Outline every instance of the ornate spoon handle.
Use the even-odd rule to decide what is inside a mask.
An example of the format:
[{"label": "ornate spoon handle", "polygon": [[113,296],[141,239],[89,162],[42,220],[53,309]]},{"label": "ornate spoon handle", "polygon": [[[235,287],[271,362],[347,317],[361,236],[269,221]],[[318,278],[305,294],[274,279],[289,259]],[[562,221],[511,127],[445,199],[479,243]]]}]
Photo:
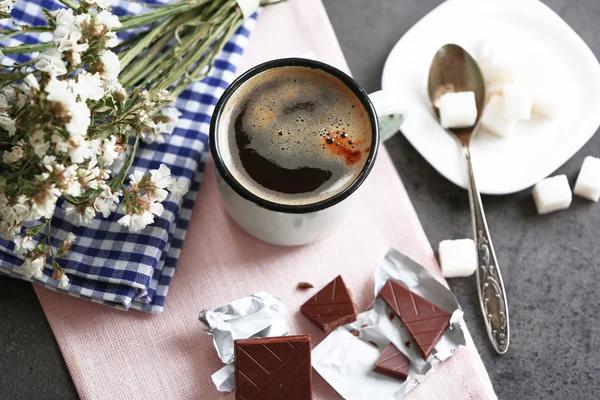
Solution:
[{"label": "ornate spoon handle", "polygon": [[470,203],[476,244],[478,256],[478,266],[476,273],[477,288],[481,307],[488,335],[494,349],[500,354],[504,354],[508,349],[510,336],[509,323],[509,315],[505,289],[488,228],[480,195],[476,185],[469,148],[463,144],[464,153],[467,161],[469,180],[469,187]]}]

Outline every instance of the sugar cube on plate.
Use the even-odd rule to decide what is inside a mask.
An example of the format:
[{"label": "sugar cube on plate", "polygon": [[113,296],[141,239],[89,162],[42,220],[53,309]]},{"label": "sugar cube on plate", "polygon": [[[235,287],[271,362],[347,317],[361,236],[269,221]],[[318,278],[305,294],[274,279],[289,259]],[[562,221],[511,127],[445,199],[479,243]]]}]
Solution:
[{"label": "sugar cube on plate", "polygon": [[441,267],[443,276],[447,278],[462,277],[466,277],[471,275],[475,272],[478,263],[477,258],[477,252],[475,244],[472,239],[460,239],[456,240],[445,240],[440,242],[438,250]]},{"label": "sugar cube on plate", "polygon": [[437,103],[440,113],[440,119],[441,125],[445,128],[464,128],[473,126],[477,119],[477,107],[474,92],[452,92],[446,93],[440,97]]},{"label": "sugar cube on plate", "polygon": [[501,96],[497,95],[493,95],[484,110],[481,120],[482,125],[491,133],[504,138],[510,137],[516,126],[517,120],[505,118],[504,113],[504,102]]},{"label": "sugar cube on plate", "polygon": [[584,159],[584,160],[573,191],[577,195],[588,199],[597,203],[600,199],[600,158],[589,156]]},{"label": "sugar cube on plate", "polygon": [[514,55],[504,49],[499,48],[494,50],[489,60],[491,64],[491,79],[496,81],[511,82],[517,79],[518,75],[518,69]]},{"label": "sugar cube on plate", "polygon": [[525,87],[516,83],[512,83],[510,84],[505,84],[503,88],[503,114],[505,118],[515,120],[530,120],[534,101],[530,91]]},{"label": "sugar cube on plate", "polygon": [[572,193],[566,175],[560,175],[545,179],[539,182],[534,186],[533,193],[534,200],[539,214],[545,214],[560,210],[566,209],[570,206],[572,199]]}]

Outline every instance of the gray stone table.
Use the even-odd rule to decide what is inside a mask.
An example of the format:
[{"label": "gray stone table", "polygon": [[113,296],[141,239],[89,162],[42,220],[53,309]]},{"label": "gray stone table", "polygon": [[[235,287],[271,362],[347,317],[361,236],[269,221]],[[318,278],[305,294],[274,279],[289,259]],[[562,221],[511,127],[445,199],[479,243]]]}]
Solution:
[{"label": "gray stone table", "polygon": [[[538,217],[528,189],[515,195],[483,198],[509,296],[513,348],[505,356],[496,356],[489,345],[482,322],[473,278],[451,280],[450,284],[465,312],[466,321],[500,399],[600,399],[600,329],[600,294],[598,274],[600,270],[600,206],[575,198],[569,211]],[[0,276],[0,399],[75,399],[77,395],[50,329],[30,284]],[[387,55],[399,38],[416,22],[442,1],[435,0],[323,0],[354,77],[370,92],[379,89],[382,70]],[[410,145],[400,133],[386,144],[434,249],[440,240],[470,236],[471,230],[467,193],[440,176]],[[596,0],[544,0],[547,4],[563,17],[590,46],[596,55],[600,55],[600,2]],[[600,155],[600,134],[596,136],[556,173],[565,173],[573,183],[585,155]]]}]

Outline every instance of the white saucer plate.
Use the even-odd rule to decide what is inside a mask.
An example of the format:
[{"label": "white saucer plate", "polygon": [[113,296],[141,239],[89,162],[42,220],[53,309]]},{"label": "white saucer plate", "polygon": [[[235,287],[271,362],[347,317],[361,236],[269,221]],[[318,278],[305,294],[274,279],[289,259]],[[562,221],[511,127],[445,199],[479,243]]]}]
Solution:
[{"label": "white saucer plate", "polygon": [[456,43],[475,54],[486,38],[507,31],[523,40],[518,44],[528,46],[543,62],[545,76],[554,77],[547,82],[559,93],[560,102],[557,112],[552,118],[535,117],[518,125],[514,136],[509,139],[500,139],[481,130],[472,141],[472,153],[478,187],[481,193],[498,195],[512,193],[528,188],[549,175],[575,154],[594,134],[600,125],[600,65],[591,50],[569,25],[539,0],[449,0],[433,10],[407,32],[395,46],[386,61],[382,81],[382,89],[392,96],[405,113],[402,131],[408,140],[435,169],[456,185],[466,188],[467,183],[464,159],[454,138],[441,128],[431,111],[426,90],[429,67],[435,53],[443,44]]}]

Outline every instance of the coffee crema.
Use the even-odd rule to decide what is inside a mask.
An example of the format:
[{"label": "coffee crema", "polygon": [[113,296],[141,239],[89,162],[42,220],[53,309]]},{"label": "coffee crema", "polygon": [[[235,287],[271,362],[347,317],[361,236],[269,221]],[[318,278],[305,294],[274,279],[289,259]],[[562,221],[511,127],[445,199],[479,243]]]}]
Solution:
[{"label": "coffee crema", "polygon": [[254,195],[272,202],[288,205],[301,205],[312,204],[332,197],[341,192],[354,182],[363,170],[371,148],[372,130],[369,114],[357,96],[338,78],[318,69],[307,67],[288,66],[270,69],[251,78],[240,87],[227,102],[220,117],[217,137],[222,159],[230,172],[239,183]]}]

